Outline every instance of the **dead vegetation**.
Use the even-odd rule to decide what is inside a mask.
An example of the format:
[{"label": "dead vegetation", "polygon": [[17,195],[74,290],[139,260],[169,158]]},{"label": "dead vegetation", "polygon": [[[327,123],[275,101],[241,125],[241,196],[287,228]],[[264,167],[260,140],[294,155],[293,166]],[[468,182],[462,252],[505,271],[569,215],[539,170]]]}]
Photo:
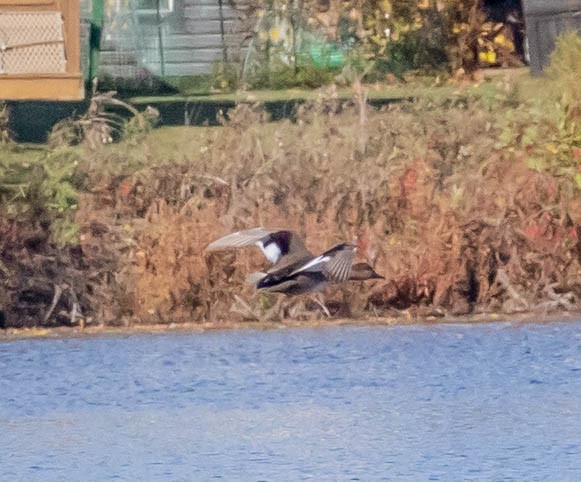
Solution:
[{"label": "dead vegetation", "polygon": [[106,149],[89,155],[79,167],[86,177],[74,219],[79,231],[78,244],[60,251],[50,242],[45,227],[2,221],[0,279],[4,288],[0,298],[5,326],[72,324],[99,324],[209,322],[321,317],[321,311],[307,299],[255,293],[243,283],[247,273],[265,265],[259,253],[251,251],[204,254],[206,244],[232,230],[258,226],[290,227],[303,235],[314,252],[343,240],[357,240],[361,257],[387,279],[337,288],[326,293],[327,305],[335,316],[360,317],[406,313],[441,316],[480,313],[579,311],[581,292],[581,194],[574,177],[552,169],[532,169],[526,154],[531,145],[500,140],[506,126],[499,122],[499,113],[510,108],[506,95],[494,109],[465,98],[397,104],[376,111],[359,102],[341,103],[327,90],[318,99],[298,107],[294,121],[270,122],[262,106],[242,104],[230,112],[220,128],[183,131],[185,136],[201,135],[196,151],[182,150],[173,162],[122,173],[122,164],[109,174],[103,169],[108,155]]},{"label": "dead vegetation", "polygon": [[102,291],[110,293],[104,321],[175,322],[322,316],[308,299],[294,299],[254,293],[243,284],[247,273],[264,265],[260,255],[254,252],[203,254],[204,245],[225,233],[250,226],[289,226],[305,236],[313,250],[321,250],[341,240],[357,239],[362,257],[388,278],[385,282],[354,284],[327,293],[330,310],[342,316],[382,315],[410,309],[418,314],[455,315],[476,312],[542,312],[577,309],[581,290],[580,198],[570,179],[528,169],[525,160],[498,147],[494,116],[479,106],[462,103],[453,106],[403,105],[367,113],[367,140],[363,153],[359,133],[360,107],[325,99],[300,107],[296,122],[267,123],[261,106],[239,106],[223,127],[210,132],[203,147],[180,164],[143,170],[105,187],[103,192],[90,194],[76,215],[82,229],[80,248],[87,259],[115,254],[117,268],[103,280]]}]

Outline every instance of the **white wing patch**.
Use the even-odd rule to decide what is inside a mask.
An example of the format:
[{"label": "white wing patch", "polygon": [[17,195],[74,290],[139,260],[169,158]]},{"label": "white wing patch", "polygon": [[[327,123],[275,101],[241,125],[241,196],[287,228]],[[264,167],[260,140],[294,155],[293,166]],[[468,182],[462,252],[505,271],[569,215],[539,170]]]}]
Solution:
[{"label": "white wing patch", "polygon": [[326,256],[320,255],[310,261],[304,265],[294,271],[290,276],[291,276],[299,272],[306,271],[307,271],[311,268],[318,266],[330,260],[330,256]]},{"label": "white wing patch", "polygon": [[272,242],[265,246],[262,241],[258,241],[256,244],[262,251],[265,256],[272,264],[276,264],[281,257],[281,250],[275,242]]},{"label": "white wing patch", "polygon": [[314,271],[321,271],[326,277],[328,281],[337,282],[343,282],[349,279],[353,256],[355,251],[354,246],[342,246],[340,250],[334,249],[326,254],[322,254],[307,262],[289,275],[289,277],[301,272]]}]

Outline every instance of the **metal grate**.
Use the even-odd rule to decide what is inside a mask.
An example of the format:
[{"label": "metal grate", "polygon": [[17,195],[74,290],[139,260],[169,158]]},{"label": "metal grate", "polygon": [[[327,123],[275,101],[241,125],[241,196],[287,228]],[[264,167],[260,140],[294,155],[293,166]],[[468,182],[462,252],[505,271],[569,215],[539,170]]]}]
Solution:
[{"label": "metal grate", "polygon": [[64,73],[66,69],[66,62],[63,32],[63,22],[61,12],[6,12],[0,13],[0,74],[55,73]]}]

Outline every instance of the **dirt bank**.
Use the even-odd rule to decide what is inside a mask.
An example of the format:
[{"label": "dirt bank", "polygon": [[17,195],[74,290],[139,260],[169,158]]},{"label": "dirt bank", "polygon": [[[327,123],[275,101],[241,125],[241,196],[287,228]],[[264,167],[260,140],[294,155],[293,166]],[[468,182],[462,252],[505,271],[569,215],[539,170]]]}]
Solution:
[{"label": "dirt bank", "polygon": [[210,322],[202,323],[193,322],[177,324],[137,324],[129,326],[71,326],[16,328],[10,328],[0,331],[0,342],[28,339],[61,339],[72,338],[121,337],[143,335],[209,333],[218,331],[249,330],[265,331],[270,330],[298,329],[302,328],[317,329],[343,326],[348,327],[385,327],[402,325],[459,324],[471,324],[505,322],[509,322],[514,326],[530,323],[553,323],[573,321],[579,321],[580,317],[579,313],[562,313],[550,315],[528,314],[498,315],[500,314],[472,315],[444,318],[431,316],[418,318],[413,318],[407,313],[401,313],[397,316],[387,317],[371,317],[361,320],[350,318],[320,318],[316,320],[286,319],[278,321],[258,321],[226,322],[214,323]]}]

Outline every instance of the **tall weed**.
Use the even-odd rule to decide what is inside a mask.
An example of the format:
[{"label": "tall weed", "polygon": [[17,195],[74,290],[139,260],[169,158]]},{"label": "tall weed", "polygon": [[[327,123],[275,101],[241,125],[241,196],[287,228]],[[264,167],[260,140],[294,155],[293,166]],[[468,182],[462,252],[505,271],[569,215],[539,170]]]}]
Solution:
[{"label": "tall weed", "polygon": [[534,98],[527,100],[515,110],[508,113],[500,139],[506,147],[526,155],[528,164],[531,168],[541,171],[549,170],[554,173],[569,178],[577,189],[581,190],[581,84],[578,79],[581,74],[581,37],[572,31],[559,36],[546,74],[548,79],[546,90],[536,92]]}]

